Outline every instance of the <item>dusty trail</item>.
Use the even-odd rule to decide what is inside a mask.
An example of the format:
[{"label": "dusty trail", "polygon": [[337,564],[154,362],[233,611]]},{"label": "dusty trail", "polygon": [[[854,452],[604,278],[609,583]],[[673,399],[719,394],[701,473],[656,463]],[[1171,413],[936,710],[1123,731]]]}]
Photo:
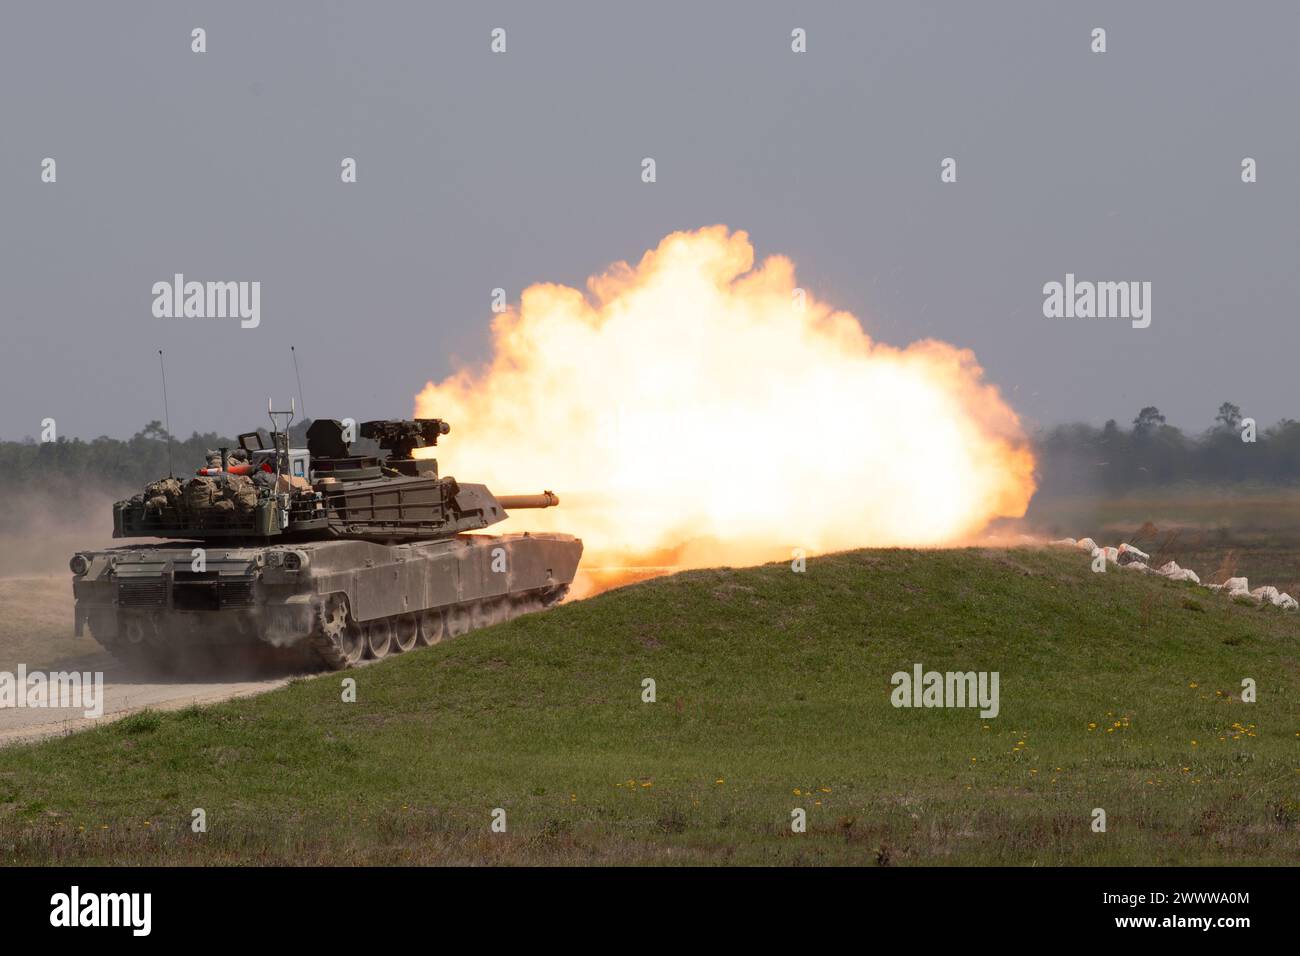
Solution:
[{"label": "dusty trail", "polygon": [[263,692],[285,685],[294,675],[288,674],[248,676],[230,673],[209,679],[189,677],[169,679],[155,675],[137,673],[101,649],[89,636],[74,637],[70,576],[65,572],[48,575],[0,578],[0,670],[15,674],[21,664],[30,672],[71,671],[103,673],[104,714],[98,718],[85,718],[82,707],[65,709],[0,707],[0,746],[88,729],[143,709],[172,710],[198,703],[209,703]]},{"label": "dusty trail", "polygon": [[166,681],[158,677],[137,675],[105,651],[84,657],[61,661],[47,669],[103,673],[104,714],[97,718],[86,718],[81,708],[0,708],[0,746],[47,737],[63,735],[101,725],[144,709],[175,710],[194,704],[210,703],[264,692],[287,684],[293,675],[236,679]]}]

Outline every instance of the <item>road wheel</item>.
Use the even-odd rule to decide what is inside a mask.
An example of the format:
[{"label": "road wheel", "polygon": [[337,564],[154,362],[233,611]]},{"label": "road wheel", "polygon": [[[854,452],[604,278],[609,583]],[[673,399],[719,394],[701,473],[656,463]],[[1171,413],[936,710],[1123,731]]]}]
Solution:
[{"label": "road wheel", "polygon": [[440,609],[430,609],[421,613],[418,618],[419,628],[418,640],[421,646],[433,646],[441,641],[445,633],[446,625],[444,614]]},{"label": "road wheel", "polygon": [[342,650],[347,666],[355,665],[365,656],[366,644],[363,633],[359,625],[350,620],[342,635]]},{"label": "road wheel", "polygon": [[393,644],[393,627],[391,622],[385,619],[368,622],[365,626],[365,635],[367,656],[376,660],[384,658],[389,654]]},{"label": "road wheel", "polygon": [[398,617],[394,623],[394,652],[401,653],[411,650],[416,646],[419,634],[419,625],[416,617],[412,613]]},{"label": "road wheel", "polygon": [[483,600],[474,606],[472,617],[472,627],[476,629],[497,624],[509,619],[510,615],[510,598],[489,598]]},{"label": "road wheel", "polygon": [[447,619],[447,629],[450,637],[458,637],[463,635],[471,629],[471,611],[469,605],[456,605],[448,610]]}]

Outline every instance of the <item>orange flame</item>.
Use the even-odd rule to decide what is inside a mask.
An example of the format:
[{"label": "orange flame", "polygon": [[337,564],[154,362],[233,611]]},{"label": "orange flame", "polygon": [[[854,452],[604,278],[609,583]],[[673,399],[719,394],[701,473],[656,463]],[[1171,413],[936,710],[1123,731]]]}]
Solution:
[{"label": "orange flame", "polygon": [[588,281],[588,294],[556,284],[537,284],[525,290],[519,307],[495,317],[493,359],[426,385],[416,399],[416,416],[447,418],[454,427],[441,452],[443,471],[506,493],[554,489],[563,501],[557,510],[515,512],[502,530],[566,530],[585,539],[585,565],[734,565],[789,558],[795,548],[808,553],[866,546],[939,546],[967,539],[999,516],[1022,516],[1034,490],[1034,462],[1018,418],[984,376],[971,351],[928,339],[900,349],[873,342],[854,317],[797,290],[793,262],[778,255],[756,267],[748,235],[719,226],[669,235],[634,267],[623,261]]}]

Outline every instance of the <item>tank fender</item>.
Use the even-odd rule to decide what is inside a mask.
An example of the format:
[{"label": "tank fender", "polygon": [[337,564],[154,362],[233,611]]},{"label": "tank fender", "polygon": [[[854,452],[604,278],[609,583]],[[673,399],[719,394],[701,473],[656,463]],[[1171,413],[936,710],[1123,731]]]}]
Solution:
[{"label": "tank fender", "polygon": [[263,606],[264,624],[264,639],[273,645],[280,646],[293,643],[303,634],[311,632],[315,626],[319,610],[323,597],[314,593],[293,594],[279,603]]}]

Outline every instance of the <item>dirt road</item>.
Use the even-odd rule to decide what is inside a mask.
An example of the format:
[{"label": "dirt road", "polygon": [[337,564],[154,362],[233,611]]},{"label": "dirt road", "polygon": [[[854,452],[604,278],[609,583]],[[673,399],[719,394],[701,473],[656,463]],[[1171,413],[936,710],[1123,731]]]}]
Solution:
[{"label": "dirt road", "polygon": [[103,672],[103,716],[96,718],[86,718],[81,708],[28,708],[0,707],[0,746],[83,730],[115,720],[142,709],[175,710],[194,704],[209,703],[263,692],[285,685],[293,676],[170,682],[154,677],[137,675],[106,653],[102,652],[84,657],[62,661],[50,666],[48,670],[88,672]]},{"label": "dirt road", "polygon": [[56,709],[0,706],[0,745],[70,733],[108,722],[145,708],[160,710],[179,709],[194,703],[209,703],[271,690],[288,682],[292,675],[245,677],[226,675],[209,681],[183,677],[171,682],[161,677],[136,674],[104,651],[87,635],[80,638],[73,636],[72,595],[68,574],[0,578],[0,671],[16,674],[20,665],[29,673],[57,671],[99,672],[103,673],[103,717],[86,719],[82,708]]}]

